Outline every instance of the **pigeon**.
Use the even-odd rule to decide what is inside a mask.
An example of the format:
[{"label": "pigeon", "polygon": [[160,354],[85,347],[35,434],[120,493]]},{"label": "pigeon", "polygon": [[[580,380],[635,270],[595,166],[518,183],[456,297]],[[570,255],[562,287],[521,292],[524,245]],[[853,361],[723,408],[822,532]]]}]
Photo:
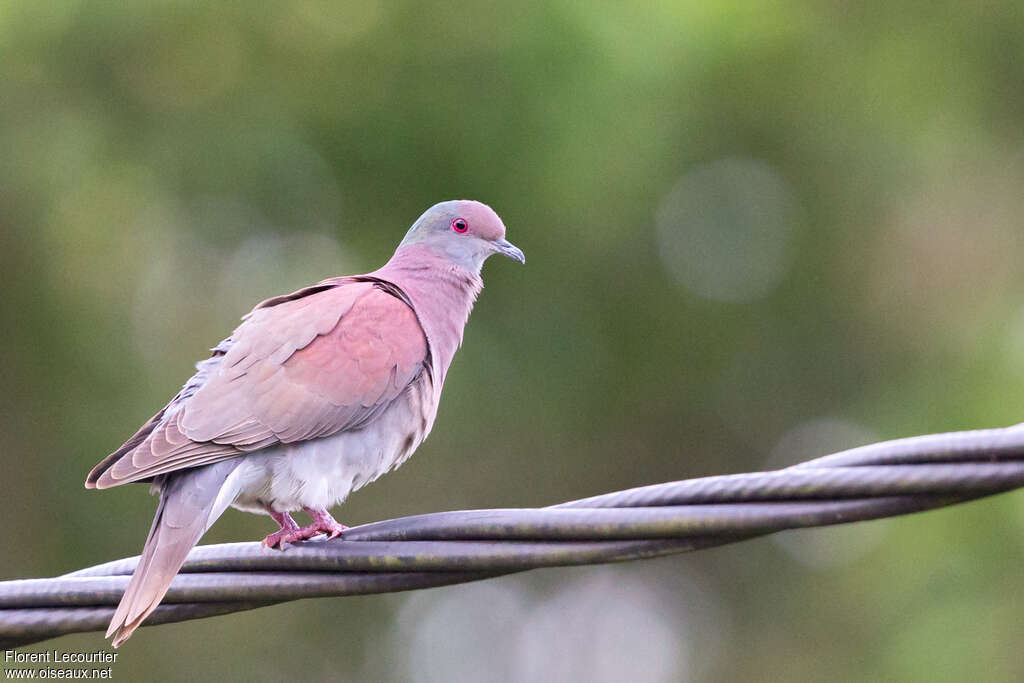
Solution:
[{"label": "pigeon", "polygon": [[[375,272],[331,279],[257,304],[228,338],[219,343],[175,397],[129,439],[88,473],[86,488],[104,489],[132,482],[148,482],[161,497],[140,559],[106,632],[115,648],[127,639],[160,603],[191,549],[228,506],[271,517],[280,528],[263,539],[264,547],[277,548],[321,535],[336,539],[347,529],[328,513],[351,493],[405,462],[432,430],[445,377],[482,284],[480,272],[487,257],[498,253],[525,264],[524,252],[505,239],[506,227],[491,207],[471,200],[436,203],[415,221],[389,261]],[[302,527],[290,516],[300,509],[308,514],[312,523]]]}]

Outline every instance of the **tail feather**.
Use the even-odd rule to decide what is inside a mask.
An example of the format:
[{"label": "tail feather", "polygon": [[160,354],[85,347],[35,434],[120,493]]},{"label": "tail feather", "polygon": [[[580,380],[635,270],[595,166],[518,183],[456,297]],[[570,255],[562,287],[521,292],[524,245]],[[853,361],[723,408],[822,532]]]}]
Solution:
[{"label": "tail feather", "polygon": [[209,526],[217,519],[234,497],[226,488],[230,487],[229,477],[238,465],[237,459],[168,474],[160,485],[160,500],[154,520],[138,564],[110,623],[105,637],[113,637],[112,646],[117,647],[129,637],[159,604],[189,553]]}]

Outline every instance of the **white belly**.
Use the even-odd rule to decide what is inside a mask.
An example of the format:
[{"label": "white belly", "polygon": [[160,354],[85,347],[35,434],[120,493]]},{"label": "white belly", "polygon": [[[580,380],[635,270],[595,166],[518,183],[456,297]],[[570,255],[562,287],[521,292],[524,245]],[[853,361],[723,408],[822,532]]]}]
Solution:
[{"label": "white belly", "polygon": [[378,417],[361,429],[303,442],[277,445],[243,456],[240,464],[224,487],[239,491],[230,505],[249,512],[266,512],[267,505],[277,512],[292,512],[304,507],[327,509],[345,500],[349,494],[403,463],[427,436],[436,411],[423,408],[436,404],[426,395],[430,390],[430,382],[416,382]]}]

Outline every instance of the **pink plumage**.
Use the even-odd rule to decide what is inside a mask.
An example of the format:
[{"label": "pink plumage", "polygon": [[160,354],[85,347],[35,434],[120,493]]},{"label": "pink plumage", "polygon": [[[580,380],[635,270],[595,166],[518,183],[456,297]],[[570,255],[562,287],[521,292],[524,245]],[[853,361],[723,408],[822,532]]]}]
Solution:
[{"label": "pink plumage", "polygon": [[[264,541],[277,546],[325,533],[335,537],[344,529],[326,511],[350,493],[403,462],[427,436],[435,419],[443,382],[482,284],[479,273],[486,258],[496,252],[524,262],[522,252],[505,240],[505,226],[489,206],[462,199],[435,205],[416,221],[387,265],[367,275],[335,278],[258,304],[229,337],[218,345],[176,397],[131,438],[90,472],[85,486],[104,489],[129,482],[151,481],[162,496],[142,557],[108,630],[116,646],[125,640],[158,605],[190,549],[227,506],[269,514],[282,528]],[[300,508],[310,513],[314,524],[300,528],[289,515]]]}]

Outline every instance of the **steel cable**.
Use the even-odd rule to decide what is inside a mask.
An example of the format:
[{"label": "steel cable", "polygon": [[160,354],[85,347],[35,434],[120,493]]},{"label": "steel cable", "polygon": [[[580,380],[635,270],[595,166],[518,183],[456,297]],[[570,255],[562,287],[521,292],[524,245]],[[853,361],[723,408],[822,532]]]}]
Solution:
[{"label": "steel cable", "polygon": [[[775,471],[717,476],[652,485],[572,501],[547,508],[474,510],[433,513],[367,524],[344,532],[344,540],[303,542],[282,552],[264,549],[257,543],[235,543],[201,546],[193,550],[160,607],[145,621],[145,626],[214,616],[305,598],[393,592],[466,582],[536,568],[626,561],[702,549],[789,529],[847,523],[911,513],[971,500],[1024,486],[1024,424],[1006,428],[930,435],[871,444]],[[8,649],[69,633],[104,630],[137,562],[137,557],[109,562],[55,578],[0,581],[0,646]]]}]

